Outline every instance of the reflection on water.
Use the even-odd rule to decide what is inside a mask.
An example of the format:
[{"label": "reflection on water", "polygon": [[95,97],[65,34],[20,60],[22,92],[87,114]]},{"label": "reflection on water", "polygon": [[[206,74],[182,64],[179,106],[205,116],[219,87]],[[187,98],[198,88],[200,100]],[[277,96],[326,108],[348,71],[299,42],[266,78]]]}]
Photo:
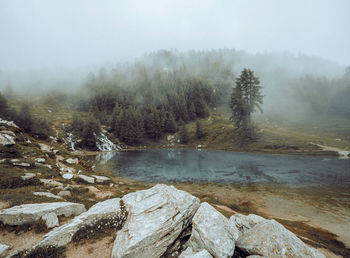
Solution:
[{"label": "reflection on water", "polygon": [[311,157],[280,155],[267,155],[204,150],[200,151],[191,149],[153,149],[149,150],[107,153],[99,157],[100,163],[104,163],[117,174],[126,177],[140,180],[156,182],[177,181],[198,181],[221,182],[247,184],[252,183],[280,183],[297,186],[314,185],[343,184],[350,184],[350,160],[342,160],[335,158]]},{"label": "reflection on water", "polygon": [[98,164],[106,164],[109,160],[113,159],[116,155],[116,152],[105,152],[107,153],[103,153],[96,155],[95,159]]}]

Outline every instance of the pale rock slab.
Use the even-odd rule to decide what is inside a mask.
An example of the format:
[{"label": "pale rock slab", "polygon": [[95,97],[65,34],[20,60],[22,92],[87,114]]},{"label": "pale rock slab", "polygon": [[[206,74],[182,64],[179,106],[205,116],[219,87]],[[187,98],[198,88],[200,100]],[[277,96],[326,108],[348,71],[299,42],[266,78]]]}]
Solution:
[{"label": "pale rock slab", "polygon": [[203,250],[196,252],[194,252],[190,247],[180,254],[179,258],[213,258],[207,250]]},{"label": "pale rock slab", "polygon": [[59,221],[57,215],[55,213],[51,212],[52,213],[48,213],[42,216],[41,218],[45,221],[47,228],[52,228],[58,226],[59,226]]},{"label": "pale rock slab", "polygon": [[267,221],[266,220],[266,219],[260,216],[254,214],[250,214],[247,216],[240,214],[236,214],[231,216],[229,221],[236,226],[241,234],[243,234],[249,230],[257,224],[261,222]]},{"label": "pale rock slab", "polygon": [[30,167],[30,164],[25,162],[20,162],[22,163],[13,163],[14,166],[29,167]]},{"label": "pale rock slab", "polygon": [[40,149],[44,152],[51,152],[52,149],[53,148],[45,144],[41,143],[39,143]]},{"label": "pale rock slab", "polygon": [[85,208],[83,204],[74,203],[66,202],[54,202],[52,203],[26,204],[9,208],[4,210],[0,212],[0,221],[7,225],[21,225],[37,221],[45,215],[51,213],[57,214],[55,216],[63,215],[67,217],[74,215],[78,215],[85,211]]},{"label": "pale rock slab", "polygon": [[65,160],[67,161],[66,162],[69,164],[78,164],[79,162],[78,158],[69,158]]},{"label": "pale rock slab", "polygon": [[74,218],[71,222],[63,225],[54,229],[45,235],[44,234],[43,240],[33,247],[32,249],[45,246],[53,246],[57,247],[64,246],[71,242],[74,235],[78,230],[84,226],[92,225],[102,219],[107,218],[111,216],[120,218],[121,224],[125,219],[126,215],[125,209],[121,208],[120,202],[120,198],[114,198],[96,204],[87,211]]},{"label": "pale rock slab", "polygon": [[63,188],[63,184],[60,182],[50,179],[40,179],[40,180],[45,186],[56,187]]},{"label": "pale rock slab", "polygon": [[15,144],[14,136],[12,136],[6,133],[2,132],[0,132],[0,144],[6,146],[10,146]]},{"label": "pale rock slab", "polygon": [[4,119],[0,118],[0,125],[2,125],[10,127],[19,128],[13,121],[2,120]]},{"label": "pale rock slab", "polygon": [[192,234],[187,244],[190,247],[195,251],[200,251],[203,249],[207,250],[213,257],[230,257],[233,255],[235,247],[235,240],[239,237],[239,232],[235,225],[229,222],[227,218],[210,205],[205,202],[201,204],[192,221]]},{"label": "pale rock slab", "polygon": [[172,186],[161,185],[159,184],[149,189],[136,192],[125,195],[122,199],[126,205],[129,215],[125,225],[122,230],[118,231],[114,243],[112,254],[112,258],[123,257],[159,257],[165,253],[168,247],[172,245],[184,229],[188,228],[194,215],[200,204],[199,199],[186,192],[179,190]]},{"label": "pale rock slab", "polygon": [[37,161],[39,163],[44,163],[46,161],[45,158],[36,158],[35,161]]},{"label": "pale rock slab", "polygon": [[57,195],[61,197],[64,197],[71,196],[71,192],[67,190],[62,190],[64,191],[60,191]]},{"label": "pale rock slab", "polygon": [[95,178],[97,183],[106,183],[110,181],[110,178],[105,176],[101,176],[93,175],[94,179]]},{"label": "pale rock slab", "polygon": [[33,192],[33,195],[40,196],[49,197],[47,198],[52,198],[62,200],[64,199],[61,197],[48,192]]},{"label": "pale rock slab", "polygon": [[33,173],[25,173],[22,177],[21,175],[22,180],[28,180],[34,178],[36,175]]},{"label": "pale rock slab", "polygon": [[87,183],[93,184],[95,181],[96,180],[92,177],[84,175],[78,175],[78,178]]},{"label": "pale rock slab", "polygon": [[69,173],[66,173],[62,175],[63,178],[68,180],[73,178],[73,174]]},{"label": "pale rock slab", "polygon": [[274,220],[268,220],[257,224],[252,228],[241,236],[239,238],[236,243],[237,247],[238,247],[249,254],[254,255],[259,255],[269,257],[276,257],[285,258],[289,257],[302,258],[306,257],[315,258],[326,258],[323,254],[317,250],[308,246],[304,243],[295,235],[280,224]]},{"label": "pale rock slab", "polygon": [[0,242],[0,258],[1,256],[2,258],[5,253],[9,248],[9,246],[4,244],[1,244]]}]

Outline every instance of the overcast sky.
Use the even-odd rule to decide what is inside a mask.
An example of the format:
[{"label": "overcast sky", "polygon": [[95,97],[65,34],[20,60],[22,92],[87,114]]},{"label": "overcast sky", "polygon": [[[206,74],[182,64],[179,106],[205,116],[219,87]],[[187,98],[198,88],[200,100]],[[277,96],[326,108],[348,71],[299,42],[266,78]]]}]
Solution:
[{"label": "overcast sky", "polygon": [[131,60],[148,52],[160,49],[170,49],[174,48],[179,50],[200,49],[229,48],[241,49],[251,53],[269,51],[290,52],[296,54],[301,53],[320,56],[337,62],[342,65],[350,65],[350,0],[197,0],[138,0],[125,1],[111,0],[0,0],[0,69],[26,69],[62,66],[63,67],[76,67]]}]

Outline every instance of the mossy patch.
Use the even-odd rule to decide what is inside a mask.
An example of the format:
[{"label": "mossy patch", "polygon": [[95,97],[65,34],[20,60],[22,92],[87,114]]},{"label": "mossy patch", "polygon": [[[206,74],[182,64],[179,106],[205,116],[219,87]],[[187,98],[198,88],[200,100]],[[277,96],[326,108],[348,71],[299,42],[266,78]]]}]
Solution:
[{"label": "mossy patch", "polygon": [[72,236],[72,241],[76,243],[84,243],[84,241],[93,239],[97,239],[105,236],[109,236],[111,233],[121,229],[126,221],[128,214],[127,210],[126,210],[124,202],[120,199],[120,207],[121,211],[120,213],[110,214],[103,218],[99,219],[88,225],[82,227]]},{"label": "mossy patch", "polygon": [[65,254],[66,247],[44,246],[45,247],[40,247],[30,251],[22,251],[10,257],[13,258],[60,258],[65,257],[64,252]]}]

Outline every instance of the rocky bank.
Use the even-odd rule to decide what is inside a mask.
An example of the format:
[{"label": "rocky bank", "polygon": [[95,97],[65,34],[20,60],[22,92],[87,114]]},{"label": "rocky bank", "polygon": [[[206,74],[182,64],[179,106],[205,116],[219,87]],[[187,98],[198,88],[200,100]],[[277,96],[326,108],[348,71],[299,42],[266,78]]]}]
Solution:
[{"label": "rocky bank", "polygon": [[223,257],[310,257],[321,258],[325,256],[317,250],[307,245],[291,232],[274,220],[268,220],[253,214],[246,216],[238,214],[228,219],[209,204],[205,202],[201,203],[197,197],[171,186],[159,184],[149,189],[127,194],[121,198],[113,198],[96,204],[86,211],[81,205],[64,202],[41,204],[31,204],[8,208],[0,212],[0,222],[6,225],[21,225],[25,222],[32,223],[43,220],[47,223],[50,216],[54,217],[61,214],[72,215],[76,217],[61,225],[53,224],[46,225],[55,228],[44,235],[40,241],[28,249],[11,252],[11,243],[1,243],[1,257],[63,257],[69,242],[77,242],[107,232],[114,237],[113,247],[110,256],[114,258],[121,257]]}]

